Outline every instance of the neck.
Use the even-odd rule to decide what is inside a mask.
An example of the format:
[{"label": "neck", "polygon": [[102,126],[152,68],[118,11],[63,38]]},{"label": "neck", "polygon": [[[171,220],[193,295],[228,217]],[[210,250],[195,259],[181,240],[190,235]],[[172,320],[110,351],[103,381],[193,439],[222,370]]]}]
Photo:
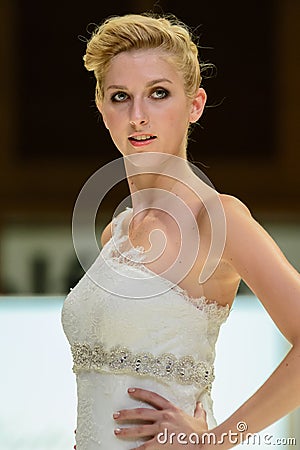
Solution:
[{"label": "neck", "polygon": [[132,199],[132,203],[133,209],[137,212],[141,210],[152,208],[158,208],[167,209],[177,196],[182,200],[188,203],[192,195],[190,189],[188,189],[191,180],[195,175],[189,165],[187,159],[164,154],[152,153],[138,153],[125,158],[125,165],[129,187]]}]

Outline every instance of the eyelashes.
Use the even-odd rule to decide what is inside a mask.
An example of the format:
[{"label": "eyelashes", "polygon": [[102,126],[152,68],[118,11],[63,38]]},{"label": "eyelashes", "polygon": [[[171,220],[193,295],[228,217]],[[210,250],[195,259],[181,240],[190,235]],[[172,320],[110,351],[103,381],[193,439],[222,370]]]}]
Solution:
[{"label": "eyelashes", "polygon": [[[155,100],[161,100],[167,98],[170,94],[170,93],[167,89],[158,87],[154,89],[151,93],[149,97],[154,99]],[[122,91],[118,91],[111,96],[111,101],[115,103],[122,103],[124,102],[130,98],[128,94],[127,93]]]},{"label": "eyelashes", "polygon": [[124,102],[128,97],[128,95],[124,92],[118,92],[114,94],[111,97],[111,101],[114,102],[119,102],[117,103]]},{"label": "eyelashes", "polygon": [[163,88],[156,88],[150,96],[156,99],[161,99],[165,98],[169,96],[169,91]]}]

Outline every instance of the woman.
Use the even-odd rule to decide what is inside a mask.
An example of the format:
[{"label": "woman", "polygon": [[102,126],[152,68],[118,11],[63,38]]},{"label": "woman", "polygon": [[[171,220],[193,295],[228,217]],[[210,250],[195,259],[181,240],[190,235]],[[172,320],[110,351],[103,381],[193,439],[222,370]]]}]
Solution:
[{"label": "woman", "polygon": [[[102,234],[102,251],[92,266],[66,298],[62,314],[63,325],[72,349],[78,390],[77,450],[111,449],[130,449],[187,448],[207,448],[215,444],[226,450],[234,445],[229,432],[237,432],[237,422],[246,422],[249,434],[258,432],[300,405],[300,277],[271,238],[252,217],[247,207],[236,198],[217,192],[193,172],[186,156],[187,139],[190,125],[200,118],[206,102],[206,92],[200,87],[201,77],[197,48],[185,26],[174,19],[144,15],[127,15],[108,19],[96,31],[88,43],[84,59],[87,70],[94,71],[96,79],[96,103],[113,141],[123,155],[133,208],[127,208],[115,217]],[[220,326],[226,319],[242,278],[262,303],[280,330],[292,345],[290,352],[263,386],[223,423],[217,425],[214,419],[210,394],[216,341]],[[206,439],[205,432],[209,429],[215,438]]]}]

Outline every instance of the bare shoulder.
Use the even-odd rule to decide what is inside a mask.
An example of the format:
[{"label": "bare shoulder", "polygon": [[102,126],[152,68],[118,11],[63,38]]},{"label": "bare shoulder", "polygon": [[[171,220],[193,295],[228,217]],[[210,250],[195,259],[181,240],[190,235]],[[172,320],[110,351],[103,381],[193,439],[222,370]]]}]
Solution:
[{"label": "bare shoulder", "polygon": [[107,226],[104,229],[101,235],[101,243],[102,247],[111,239],[112,235],[112,222],[109,222]]},{"label": "bare shoulder", "polygon": [[[218,193],[217,196],[213,195],[213,203],[212,208],[214,208],[216,197],[218,200],[218,210],[221,204],[225,218],[226,228],[226,232],[227,238],[234,237],[236,233],[243,231],[256,221],[253,217],[249,209],[241,200],[236,197],[231,195]],[[200,209],[200,212],[198,216],[198,223],[202,230],[209,230],[211,226],[209,214],[207,214],[206,207]],[[243,225],[241,228],[241,223]]]},{"label": "bare shoulder", "polygon": [[249,209],[242,201],[235,197],[229,195],[221,194],[220,199],[222,203],[224,211],[226,223],[226,239],[223,256],[226,261],[231,263],[234,268],[244,279],[248,277],[251,271],[252,275],[257,271],[258,267],[261,266],[260,275],[267,270],[263,267],[270,266],[274,261],[274,255],[277,255],[277,260],[283,262],[285,258],[277,244],[260,223],[254,218]]},{"label": "bare shoulder", "polygon": [[[253,233],[262,233],[263,229],[253,216],[246,204],[236,197],[228,194],[218,194],[223,207],[226,223],[226,243],[225,250],[234,249],[239,250],[245,246],[246,242],[250,242],[253,237]],[[241,247],[241,242],[244,245]]]},{"label": "bare shoulder", "polygon": [[220,199],[227,219],[233,218],[241,214],[248,216],[249,218],[253,218],[251,213],[249,209],[241,200],[234,196],[226,194],[219,194]]},{"label": "bare shoulder", "polygon": [[[247,205],[235,196],[224,194],[218,194],[223,207],[226,225],[226,236],[223,256],[224,260],[231,264],[237,272],[241,275],[239,264],[236,262],[244,258],[245,254],[248,258],[254,252],[259,253],[259,248],[261,241],[266,239],[266,233],[262,226],[256,221]],[[247,258],[247,265],[249,261]]]},{"label": "bare shoulder", "polygon": [[225,260],[245,282],[256,296],[260,300],[271,317],[287,340],[292,343],[299,339],[300,331],[299,323],[300,309],[300,277],[298,272],[291,264],[272,237],[252,215],[247,207],[239,200],[234,197],[223,195],[219,195],[223,205],[226,219],[226,241],[223,256]]}]

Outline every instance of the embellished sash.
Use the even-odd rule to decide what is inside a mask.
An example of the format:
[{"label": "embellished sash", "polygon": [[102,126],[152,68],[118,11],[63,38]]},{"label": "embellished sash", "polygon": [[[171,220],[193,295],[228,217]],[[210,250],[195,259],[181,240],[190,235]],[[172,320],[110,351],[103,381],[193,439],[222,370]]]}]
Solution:
[{"label": "embellished sash", "polygon": [[214,379],[214,370],[213,366],[203,361],[196,361],[192,355],[189,355],[178,358],[173,353],[165,353],[157,355],[147,352],[133,353],[127,347],[117,346],[110,349],[107,351],[101,343],[92,347],[88,344],[74,343],[71,347],[73,358],[73,372],[77,374],[83,371],[91,371],[121,373],[133,374],[143,376],[152,376],[162,380],[175,381],[184,384],[193,384],[209,391],[210,393],[212,383]]}]

